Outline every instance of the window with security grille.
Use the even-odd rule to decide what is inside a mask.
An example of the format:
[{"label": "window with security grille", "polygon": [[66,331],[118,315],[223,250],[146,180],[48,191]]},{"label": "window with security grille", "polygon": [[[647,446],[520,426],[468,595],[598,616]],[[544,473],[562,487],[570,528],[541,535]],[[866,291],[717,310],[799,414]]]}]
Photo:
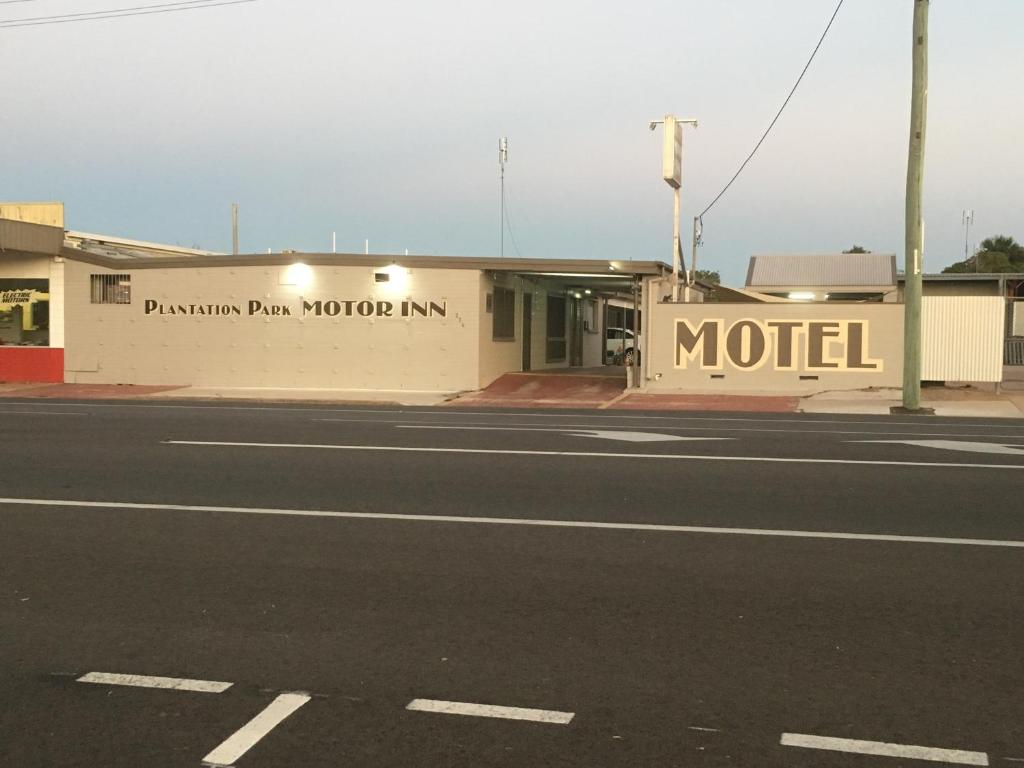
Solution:
[{"label": "window with security grille", "polygon": [[91,304],[131,304],[131,294],[130,275],[124,274],[92,274],[90,280]]},{"label": "window with security grille", "polygon": [[492,340],[515,340],[515,289],[495,287],[493,293]]}]

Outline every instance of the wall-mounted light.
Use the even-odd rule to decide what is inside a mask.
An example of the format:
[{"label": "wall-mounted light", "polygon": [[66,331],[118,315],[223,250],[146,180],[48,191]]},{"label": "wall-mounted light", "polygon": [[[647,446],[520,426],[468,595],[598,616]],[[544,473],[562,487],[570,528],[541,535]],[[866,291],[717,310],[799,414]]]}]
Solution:
[{"label": "wall-mounted light", "polygon": [[395,263],[385,267],[374,270],[374,279],[379,288],[398,294],[404,293],[408,287],[410,280],[410,271]]},{"label": "wall-mounted light", "polygon": [[809,301],[814,300],[815,296],[814,292],[802,291],[788,292],[788,298],[792,300],[805,301]]},{"label": "wall-mounted light", "polygon": [[309,265],[299,262],[290,265],[285,269],[281,278],[282,285],[291,285],[301,289],[308,288],[313,282],[313,270]]}]

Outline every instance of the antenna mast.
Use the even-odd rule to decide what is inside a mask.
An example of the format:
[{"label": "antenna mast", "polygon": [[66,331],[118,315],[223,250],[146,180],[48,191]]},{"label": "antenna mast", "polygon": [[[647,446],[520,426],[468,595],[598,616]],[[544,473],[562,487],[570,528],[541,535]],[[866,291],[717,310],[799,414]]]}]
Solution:
[{"label": "antenna mast", "polygon": [[508,158],[508,140],[506,136],[499,139],[498,148],[498,156],[500,176],[500,211],[499,234],[499,243],[500,257],[504,256],[505,203],[504,178],[505,172],[505,168]]},{"label": "antenna mast", "polygon": [[[974,219],[974,209],[969,210],[965,209],[962,214],[962,225],[964,226],[965,236],[965,257],[964,261],[967,262],[969,258],[969,231]],[[975,263],[975,272],[978,272],[978,264],[976,258]]]}]

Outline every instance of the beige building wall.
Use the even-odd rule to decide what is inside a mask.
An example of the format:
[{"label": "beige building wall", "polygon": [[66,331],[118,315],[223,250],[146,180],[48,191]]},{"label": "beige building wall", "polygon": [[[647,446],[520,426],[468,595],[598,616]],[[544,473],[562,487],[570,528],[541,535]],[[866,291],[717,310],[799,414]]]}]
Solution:
[{"label": "beige building wall", "polygon": [[[180,384],[235,387],[278,387],[438,391],[449,392],[475,389],[479,384],[480,271],[428,269],[396,270],[389,283],[376,283],[374,267],[309,266],[312,281],[300,286],[287,266],[256,266],[130,270],[131,304],[91,304],[90,276],[119,272],[69,260],[66,265],[66,381],[86,383]],[[393,317],[302,314],[303,302],[330,302],[391,302]],[[412,299],[424,305],[431,301],[446,308],[445,315],[400,317],[401,302]],[[168,314],[168,308],[188,305],[239,308],[226,314]],[[261,310],[251,315],[249,302],[258,302]],[[146,313],[147,301],[163,308]]]},{"label": "beige building wall", "polygon": [[[479,283],[479,293],[477,299],[479,323],[478,351],[479,357],[479,388],[485,387],[506,372],[522,370],[522,358],[523,330],[522,323],[523,293],[523,280],[509,275],[477,272]],[[495,286],[505,288],[510,288],[516,290],[514,316],[514,338],[510,340],[497,340],[493,339],[494,313],[487,311],[486,307],[489,295],[493,296]]]},{"label": "beige building wall", "polygon": [[49,347],[64,348],[65,342],[65,261],[60,257],[49,260],[49,292],[50,296],[49,313]]},{"label": "beige building wall", "polygon": [[49,279],[51,275],[51,257],[7,252],[0,254],[0,278],[16,278]]},{"label": "beige building wall", "polygon": [[36,224],[59,227],[64,228],[64,208],[63,203],[56,202],[40,203],[24,203],[12,202],[10,203],[0,203],[0,218]]},{"label": "beige building wall", "polygon": [[[902,386],[903,306],[896,304],[800,304],[772,305],[715,303],[690,305],[654,304],[643,326],[650,337],[651,360],[646,388],[650,391],[798,394],[820,391]],[[758,356],[754,325],[765,334],[764,352]],[[789,355],[783,354],[784,341],[780,334],[792,340]],[[790,332],[768,323],[795,323]],[[737,323],[742,323],[733,334],[729,330]]]}]

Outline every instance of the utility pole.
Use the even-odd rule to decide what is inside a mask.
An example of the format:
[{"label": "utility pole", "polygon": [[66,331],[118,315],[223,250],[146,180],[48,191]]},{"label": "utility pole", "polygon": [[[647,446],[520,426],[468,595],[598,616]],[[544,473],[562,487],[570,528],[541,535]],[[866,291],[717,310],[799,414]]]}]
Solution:
[{"label": "utility pole", "polygon": [[696,279],[697,251],[701,241],[702,231],[701,221],[699,216],[695,216],[693,220],[692,243],[691,265],[690,268],[693,280]]},{"label": "utility pole", "polygon": [[238,212],[239,207],[237,203],[232,203],[231,207],[232,223],[232,255],[239,255]]},{"label": "utility pole", "polygon": [[[973,209],[969,210],[965,209],[962,215],[962,221],[965,231],[965,265],[969,258],[969,247],[968,243],[969,239],[969,231],[974,219],[974,213]],[[975,259],[975,272],[978,272],[978,266],[977,259]]]},{"label": "utility pole", "polygon": [[498,155],[500,178],[500,197],[499,230],[499,245],[500,257],[504,256],[505,205],[505,197],[504,184],[505,168],[508,158],[508,140],[506,136],[499,139],[498,148]]},{"label": "utility pole", "polygon": [[920,406],[921,388],[921,321],[923,242],[922,206],[924,159],[927,111],[928,41],[928,16],[930,0],[914,0],[911,115],[905,210],[905,325],[902,411],[915,413],[930,412]]}]

